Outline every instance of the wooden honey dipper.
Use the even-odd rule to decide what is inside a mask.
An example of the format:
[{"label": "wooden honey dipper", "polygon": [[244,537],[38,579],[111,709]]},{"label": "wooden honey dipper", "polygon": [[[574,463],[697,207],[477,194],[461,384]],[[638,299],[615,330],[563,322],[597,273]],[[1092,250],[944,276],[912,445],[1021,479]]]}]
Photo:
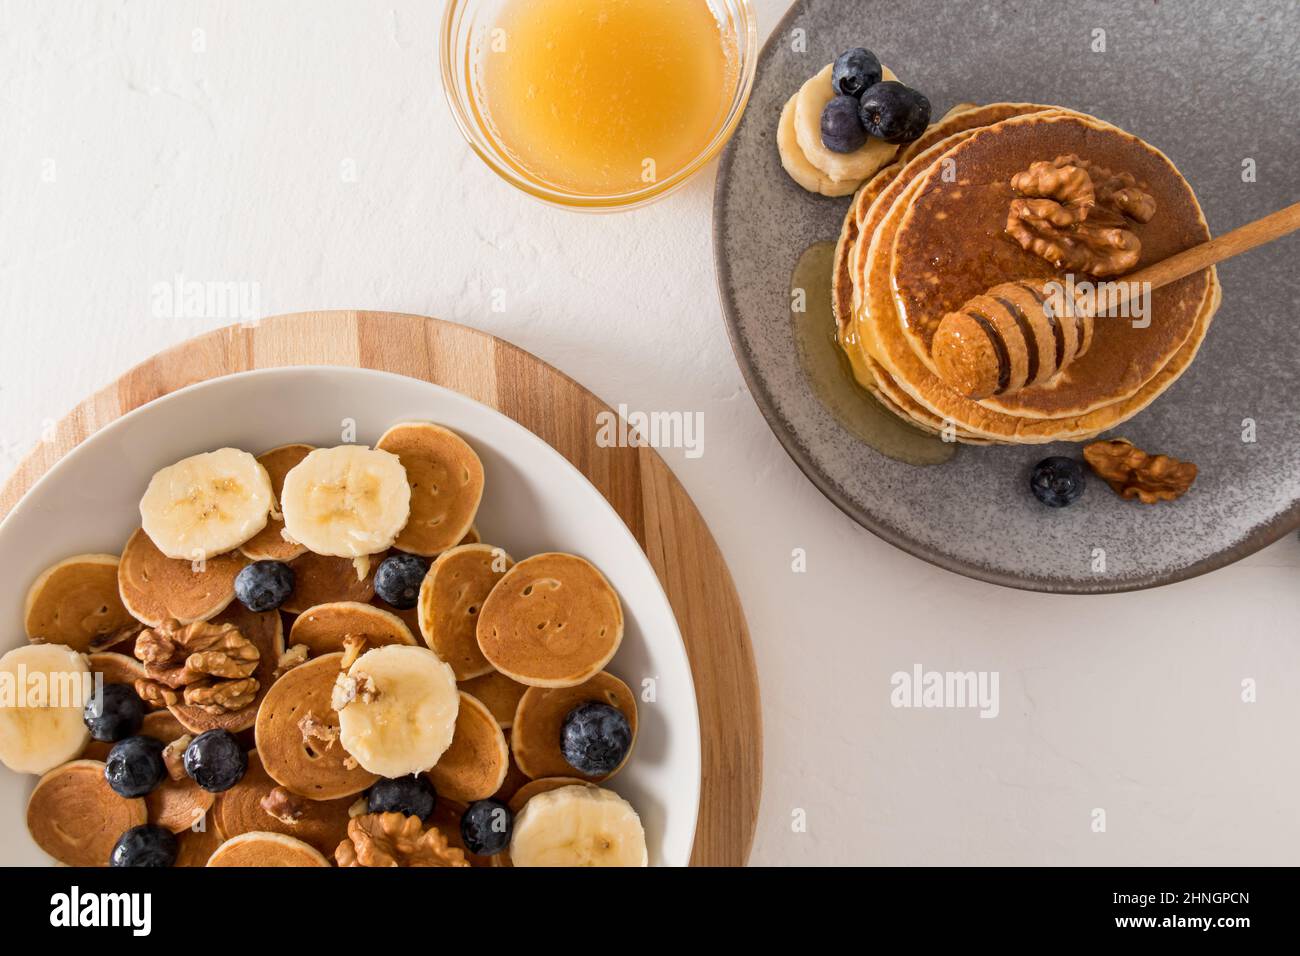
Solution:
[{"label": "wooden honey dipper", "polygon": [[[1067,301],[1064,282],[1055,278],[1001,283],[942,318],[932,342],[931,354],[941,379],[972,400],[1013,393],[1027,387],[1042,384],[1087,352],[1092,341],[1095,318],[1084,300]],[[1283,209],[1133,273],[1106,283],[1098,282],[1095,301],[1103,304],[1102,315],[1121,308],[1145,290],[1158,288],[1300,229],[1300,202]]]}]

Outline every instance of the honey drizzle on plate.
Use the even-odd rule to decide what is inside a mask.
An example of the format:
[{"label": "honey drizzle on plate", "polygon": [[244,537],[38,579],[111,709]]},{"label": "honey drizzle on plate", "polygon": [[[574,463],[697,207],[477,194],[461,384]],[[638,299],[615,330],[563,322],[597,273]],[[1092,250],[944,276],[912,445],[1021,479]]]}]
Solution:
[{"label": "honey drizzle on plate", "polygon": [[854,379],[846,358],[835,340],[835,322],[832,309],[831,282],[836,244],[833,240],[814,243],[802,253],[791,277],[791,326],[800,362],[814,395],[847,431],[887,457],[917,466],[942,464],[955,456],[958,446],[910,426],[884,407]]}]

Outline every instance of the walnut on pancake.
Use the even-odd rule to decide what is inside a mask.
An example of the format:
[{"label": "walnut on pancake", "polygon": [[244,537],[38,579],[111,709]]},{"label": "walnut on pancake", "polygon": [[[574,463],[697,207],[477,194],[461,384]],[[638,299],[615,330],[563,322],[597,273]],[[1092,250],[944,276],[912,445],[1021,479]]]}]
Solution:
[{"label": "walnut on pancake", "polygon": [[419,818],[395,812],[367,814],[351,819],[348,825],[348,839],[340,843],[335,852],[335,859],[340,867],[466,867],[470,865],[463,851],[450,845],[445,835],[435,826],[426,827]]},{"label": "walnut on pancake", "polygon": [[218,625],[200,622],[182,626],[175,619],[167,619],[157,628],[143,632],[136,641],[135,655],[145,666],[146,678],[136,681],[136,690],[145,701],[171,706],[182,701],[212,714],[221,714],[239,711],[253,703],[260,685],[253,675],[260,661],[260,651],[231,624]]},{"label": "walnut on pancake", "polygon": [[1156,211],[1154,199],[1128,172],[1114,173],[1072,153],[1047,161],[1039,161],[1012,177],[1011,185],[1018,195],[1011,201],[1005,231],[1022,248],[1052,263],[1057,268],[1103,277],[1119,276],[1134,269],[1141,256],[1141,242],[1129,224],[1150,222]]},{"label": "walnut on pancake", "polygon": [[305,800],[281,786],[276,786],[259,801],[260,807],[269,815],[285,825],[297,825],[305,814],[307,807]]}]

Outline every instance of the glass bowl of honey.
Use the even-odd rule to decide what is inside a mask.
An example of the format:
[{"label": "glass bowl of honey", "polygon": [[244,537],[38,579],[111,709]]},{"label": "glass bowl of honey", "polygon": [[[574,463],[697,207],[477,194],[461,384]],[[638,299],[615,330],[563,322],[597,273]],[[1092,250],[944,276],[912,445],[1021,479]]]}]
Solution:
[{"label": "glass bowl of honey", "polygon": [[501,177],[532,196],[563,207],[594,211],[632,208],[658,199],[682,185],[715,157],[733,133],[749,99],[757,57],[756,23],[748,0],[448,0],[439,44],[443,85],[456,122],[473,150]]}]

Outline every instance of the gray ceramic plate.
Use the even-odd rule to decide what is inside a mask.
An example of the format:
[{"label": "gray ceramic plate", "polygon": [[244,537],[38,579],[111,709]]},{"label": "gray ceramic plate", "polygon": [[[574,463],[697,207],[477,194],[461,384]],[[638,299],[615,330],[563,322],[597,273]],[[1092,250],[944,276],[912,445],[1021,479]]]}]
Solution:
[{"label": "gray ceramic plate", "polygon": [[[1198,358],[1175,387],[1116,432],[1153,451],[1163,451],[1198,463],[1201,475],[1191,493],[1176,503],[1146,506],[1120,499],[1095,478],[1081,502],[1060,511],[1040,506],[1027,490],[1028,469],[1046,454],[1079,454],[1076,444],[988,449],[967,446],[943,466],[917,467],[887,458],[855,438],[814,396],[797,356],[789,313],[790,278],[800,254],[813,243],[837,237],[849,200],[817,198],[796,186],[781,169],[774,138],[781,106],[800,84],[849,46],[866,45],[932,100],[936,117],[959,102],[1025,101],[1059,104],[1093,113],[1141,136],[1167,153],[1196,189],[1213,232],[1223,232],[1300,199],[1294,163],[1300,152],[1300,5],[1293,0],[1224,4],[1218,0],[1178,0],[1162,3],[955,3],[950,0],[800,0],[777,27],[762,54],[749,110],[721,161],[715,201],[714,240],[720,294],[738,362],[764,415],[790,455],[823,492],[856,521],[904,550],[959,573],[1004,585],[1054,592],[1112,592],[1170,583],[1224,566],[1300,527],[1300,236],[1292,236],[1219,268],[1225,299]],[[1253,161],[1256,182],[1242,181],[1246,162]],[[1105,31],[1105,52],[1094,52],[1098,31]],[[798,37],[806,38],[806,52],[794,51]]]}]

